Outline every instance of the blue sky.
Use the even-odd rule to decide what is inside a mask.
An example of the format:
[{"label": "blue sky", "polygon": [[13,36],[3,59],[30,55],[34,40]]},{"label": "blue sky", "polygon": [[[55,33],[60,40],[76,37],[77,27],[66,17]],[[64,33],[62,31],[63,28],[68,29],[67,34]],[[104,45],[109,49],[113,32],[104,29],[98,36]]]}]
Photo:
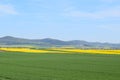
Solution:
[{"label": "blue sky", "polygon": [[120,36],[119,38],[120,32],[120,0],[0,0],[0,37],[5,36],[11,36],[27,38],[52,38],[64,40],[83,40],[95,42],[95,41],[104,42],[120,43]]}]

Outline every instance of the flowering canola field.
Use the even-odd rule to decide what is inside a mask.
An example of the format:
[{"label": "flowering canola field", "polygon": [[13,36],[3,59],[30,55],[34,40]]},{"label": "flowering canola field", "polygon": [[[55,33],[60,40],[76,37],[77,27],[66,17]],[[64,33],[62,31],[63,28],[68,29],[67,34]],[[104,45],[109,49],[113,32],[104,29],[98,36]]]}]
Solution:
[{"label": "flowering canola field", "polygon": [[120,54],[120,50],[107,50],[93,49],[85,49],[87,50],[81,49],[72,49],[58,48],[44,49],[37,49],[23,48],[0,48],[0,51],[5,51],[18,52],[25,52],[38,53],[84,53],[97,54]]},{"label": "flowering canola field", "polygon": [[38,53],[42,53],[47,52],[49,51],[42,50],[38,50],[27,48],[0,48],[1,51],[5,51],[18,52],[27,52]]},{"label": "flowering canola field", "polygon": [[101,54],[120,54],[120,50],[107,50],[95,49],[55,49],[57,50],[66,51],[67,52],[80,53],[88,53]]}]

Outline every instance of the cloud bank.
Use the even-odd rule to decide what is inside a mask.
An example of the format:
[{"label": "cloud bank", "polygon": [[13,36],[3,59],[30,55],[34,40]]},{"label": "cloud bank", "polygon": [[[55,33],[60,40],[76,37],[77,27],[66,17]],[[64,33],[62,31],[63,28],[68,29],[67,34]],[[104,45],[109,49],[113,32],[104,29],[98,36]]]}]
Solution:
[{"label": "cloud bank", "polygon": [[17,15],[18,13],[12,5],[6,4],[0,4],[0,15],[5,15],[6,14],[13,15]]},{"label": "cloud bank", "polygon": [[108,8],[106,9],[96,10],[93,12],[88,12],[77,10],[69,10],[64,12],[64,15],[67,16],[79,18],[87,18],[98,19],[111,18],[120,18],[120,6],[115,6],[117,7]]}]

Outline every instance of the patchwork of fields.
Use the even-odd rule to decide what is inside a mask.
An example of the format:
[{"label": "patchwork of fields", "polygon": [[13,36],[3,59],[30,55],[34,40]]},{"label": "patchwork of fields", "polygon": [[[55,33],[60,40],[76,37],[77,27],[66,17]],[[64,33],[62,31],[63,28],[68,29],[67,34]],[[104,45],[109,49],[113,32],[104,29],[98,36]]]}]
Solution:
[{"label": "patchwork of fields", "polygon": [[42,54],[38,54],[30,53],[32,54],[21,52],[0,52],[0,80],[120,80],[120,55],[115,55],[97,54],[75,54],[77,53],[71,54],[56,54],[58,53],[50,54],[45,54],[47,53]]}]

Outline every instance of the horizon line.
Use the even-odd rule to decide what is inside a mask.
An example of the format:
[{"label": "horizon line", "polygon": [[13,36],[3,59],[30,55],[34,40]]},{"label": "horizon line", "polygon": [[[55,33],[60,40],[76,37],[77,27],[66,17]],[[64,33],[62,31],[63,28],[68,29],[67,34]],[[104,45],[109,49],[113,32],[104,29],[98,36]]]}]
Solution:
[{"label": "horizon line", "polygon": [[120,44],[120,43],[109,42],[105,41],[107,42],[98,41],[94,41],[82,40],[78,39],[66,40],[54,38],[47,37],[45,38],[31,38],[23,37],[11,36],[0,36],[0,38],[9,37],[15,38],[28,39],[34,40],[43,39],[50,39],[63,41],[82,41],[89,42],[98,43],[102,43],[115,44]]}]

